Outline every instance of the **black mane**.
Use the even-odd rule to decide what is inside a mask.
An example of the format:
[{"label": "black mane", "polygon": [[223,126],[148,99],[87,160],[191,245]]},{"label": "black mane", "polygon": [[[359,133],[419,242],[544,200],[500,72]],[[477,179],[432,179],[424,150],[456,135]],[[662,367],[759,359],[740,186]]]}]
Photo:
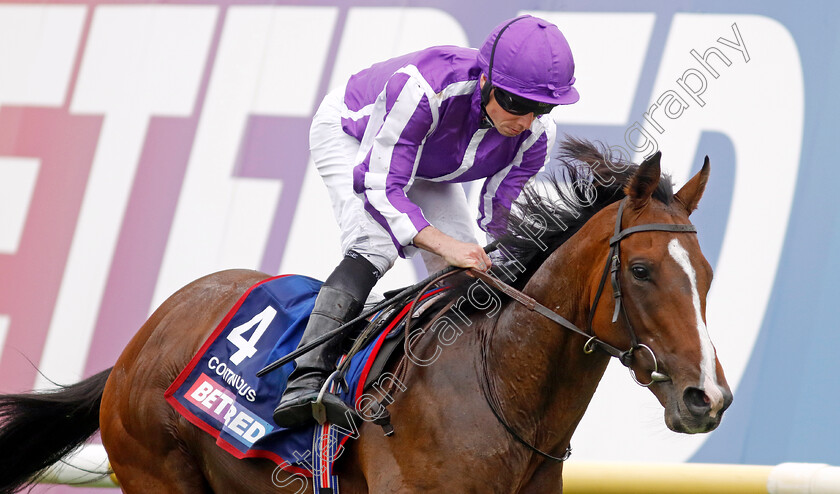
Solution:
[{"label": "black mane", "polygon": [[[526,267],[525,273],[516,272],[515,286],[523,286],[549,255],[579,230],[592,216],[605,207],[626,197],[624,188],[639,166],[625,160],[603,143],[568,137],[560,145],[558,156],[559,164],[553,165],[540,175],[533,185],[526,187],[509,212],[506,231],[496,236],[506,252],[497,260],[504,263],[508,254]],[[668,204],[673,200],[673,189],[670,177],[664,174],[652,198]],[[498,267],[493,271],[503,279],[507,278],[502,268]],[[540,240],[535,240],[537,232]]]}]

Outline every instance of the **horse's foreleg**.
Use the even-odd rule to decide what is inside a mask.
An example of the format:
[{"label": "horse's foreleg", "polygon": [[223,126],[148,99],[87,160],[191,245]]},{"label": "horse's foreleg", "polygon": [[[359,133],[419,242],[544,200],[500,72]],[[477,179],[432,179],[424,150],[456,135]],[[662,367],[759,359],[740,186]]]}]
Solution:
[{"label": "horse's foreleg", "polygon": [[560,494],[563,492],[563,483],[562,479],[563,463],[557,463],[549,461],[544,461],[536,470],[532,478],[519,490],[520,494],[535,494],[549,492]]}]

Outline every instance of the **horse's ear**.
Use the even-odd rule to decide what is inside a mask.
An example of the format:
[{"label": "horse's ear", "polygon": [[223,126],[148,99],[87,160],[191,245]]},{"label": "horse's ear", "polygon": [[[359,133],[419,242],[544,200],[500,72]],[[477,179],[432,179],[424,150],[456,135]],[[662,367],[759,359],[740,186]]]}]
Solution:
[{"label": "horse's ear", "polygon": [[657,187],[659,183],[661,171],[660,167],[661,151],[657,152],[645,160],[638,168],[625,187],[625,193],[631,200],[634,207],[640,207],[646,204]]},{"label": "horse's ear", "polygon": [[690,215],[696,208],[705,190],[710,172],[710,162],[708,156],[706,156],[701,170],[684,185],[675,195],[676,200],[681,203]]}]

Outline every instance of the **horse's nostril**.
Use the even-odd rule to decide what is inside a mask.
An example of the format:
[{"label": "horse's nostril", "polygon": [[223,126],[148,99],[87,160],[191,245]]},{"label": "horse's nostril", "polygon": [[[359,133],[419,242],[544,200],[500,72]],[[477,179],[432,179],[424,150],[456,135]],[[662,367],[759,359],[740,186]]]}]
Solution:
[{"label": "horse's nostril", "polygon": [[689,387],[685,389],[683,398],[684,402],[688,409],[695,416],[704,415],[709,412],[711,401],[702,388],[693,387]]},{"label": "horse's nostril", "polygon": [[721,409],[721,413],[728,409],[731,404],[733,400],[733,396],[731,392],[728,389],[724,391],[723,396],[723,405]]}]

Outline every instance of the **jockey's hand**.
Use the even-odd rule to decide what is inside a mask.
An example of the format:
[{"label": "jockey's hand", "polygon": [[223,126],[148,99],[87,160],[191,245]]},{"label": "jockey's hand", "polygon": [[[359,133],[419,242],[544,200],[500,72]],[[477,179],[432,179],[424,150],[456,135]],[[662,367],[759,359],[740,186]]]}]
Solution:
[{"label": "jockey's hand", "polygon": [[487,271],[492,265],[491,259],[480,245],[473,243],[462,242],[447,235],[432,226],[428,226],[415,236],[413,242],[415,246],[438,255],[444,259],[450,265],[465,268],[475,268],[482,271]]}]

